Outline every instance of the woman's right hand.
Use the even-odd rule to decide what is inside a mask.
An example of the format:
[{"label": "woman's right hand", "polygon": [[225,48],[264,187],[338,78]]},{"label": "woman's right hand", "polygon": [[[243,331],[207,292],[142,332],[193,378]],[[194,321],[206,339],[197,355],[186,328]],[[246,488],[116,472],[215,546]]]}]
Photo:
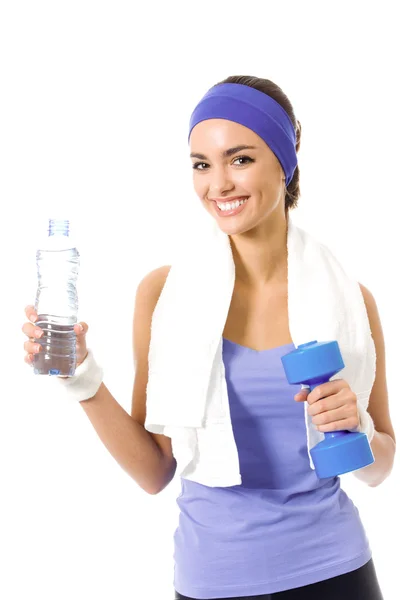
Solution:
[{"label": "woman's right hand", "polygon": [[[43,335],[43,330],[34,324],[37,319],[37,315],[34,306],[28,305],[25,309],[25,313],[29,321],[24,323],[22,327],[22,332],[28,337],[28,341],[24,342],[24,349],[26,352],[24,359],[26,363],[32,366],[33,364],[34,354],[41,351],[41,344],[34,341]],[[82,322],[74,324],[74,329],[76,336],[76,367],[78,367],[85,359],[87,355],[86,336],[88,330],[88,326],[85,322]]]}]

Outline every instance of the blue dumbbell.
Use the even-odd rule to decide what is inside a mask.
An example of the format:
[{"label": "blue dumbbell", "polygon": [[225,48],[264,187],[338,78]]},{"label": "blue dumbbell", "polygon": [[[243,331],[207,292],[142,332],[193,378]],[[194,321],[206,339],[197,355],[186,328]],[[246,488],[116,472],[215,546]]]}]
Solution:
[{"label": "blue dumbbell", "polygon": [[[374,462],[374,457],[366,434],[357,432],[341,431],[332,431],[324,434],[325,439],[319,443],[310,451],[314,464],[317,476],[321,478],[333,477],[342,474],[360,469]],[[310,387],[311,391],[320,384],[328,382],[332,376],[345,367],[337,341],[323,342],[314,341],[299,345],[297,349],[281,357],[287,379],[290,384],[302,384]]]}]

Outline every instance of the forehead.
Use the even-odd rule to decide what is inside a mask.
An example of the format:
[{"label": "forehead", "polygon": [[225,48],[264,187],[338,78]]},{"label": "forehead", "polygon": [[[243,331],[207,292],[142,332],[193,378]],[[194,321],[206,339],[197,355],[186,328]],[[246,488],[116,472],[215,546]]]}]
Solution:
[{"label": "forehead", "polygon": [[252,130],[236,122],[225,119],[210,119],[199,122],[192,130],[189,141],[190,149],[194,151],[204,149],[206,146],[209,150],[213,148],[220,149],[232,145],[243,143],[256,145],[260,143],[260,137]]}]

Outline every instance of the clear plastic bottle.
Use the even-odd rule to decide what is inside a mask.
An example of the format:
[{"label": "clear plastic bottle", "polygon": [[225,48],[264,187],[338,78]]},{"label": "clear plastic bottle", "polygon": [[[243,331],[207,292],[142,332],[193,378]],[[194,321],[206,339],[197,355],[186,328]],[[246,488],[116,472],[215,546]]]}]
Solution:
[{"label": "clear plastic bottle", "polygon": [[33,368],[35,374],[67,376],[74,376],[76,365],[76,336],[73,326],[77,322],[78,304],[78,298],[76,286],[80,263],[80,256],[74,242],[69,236],[69,220],[49,219],[48,237],[37,251],[36,256],[38,283],[35,305],[35,309],[38,316],[36,323],[44,332],[41,338],[34,341],[42,346],[39,353],[34,354]]}]

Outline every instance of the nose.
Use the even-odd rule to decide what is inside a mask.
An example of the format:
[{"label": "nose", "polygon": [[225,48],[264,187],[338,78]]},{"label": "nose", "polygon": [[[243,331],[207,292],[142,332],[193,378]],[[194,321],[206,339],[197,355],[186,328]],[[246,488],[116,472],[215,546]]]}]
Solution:
[{"label": "nose", "polygon": [[228,175],[228,170],[224,168],[224,165],[219,167],[214,167],[209,182],[209,197],[222,197],[225,193],[230,191],[234,188],[234,184],[231,179]]}]

